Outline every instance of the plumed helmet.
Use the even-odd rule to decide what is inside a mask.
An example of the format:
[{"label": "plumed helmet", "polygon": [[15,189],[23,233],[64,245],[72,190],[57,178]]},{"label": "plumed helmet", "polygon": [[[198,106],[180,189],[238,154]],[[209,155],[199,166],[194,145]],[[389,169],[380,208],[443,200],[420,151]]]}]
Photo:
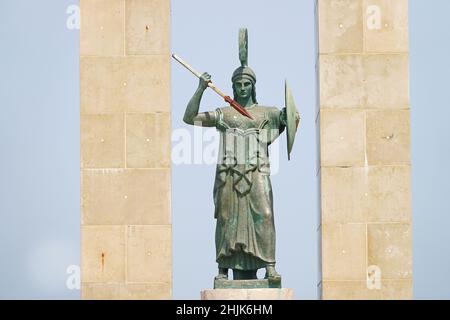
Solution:
[{"label": "plumed helmet", "polygon": [[232,77],[232,83],[238,78],[243,77],[251,80],[254,85],[256,82],[256,75],[254,71],[248,66],[248,33],[246,28],[241,28],[239,32],[239,58],[242,65],[234,71]]},{"label": "plumed helmet", "polygon": [[246,78],[252,81],[253,84],[257,83],[256,82],[256,76],[254,72],[250,67],[246,66],[241,66],[235,70],[232,76],[232,83],[233,81],[233,84],[236,79],[241,77]]}]

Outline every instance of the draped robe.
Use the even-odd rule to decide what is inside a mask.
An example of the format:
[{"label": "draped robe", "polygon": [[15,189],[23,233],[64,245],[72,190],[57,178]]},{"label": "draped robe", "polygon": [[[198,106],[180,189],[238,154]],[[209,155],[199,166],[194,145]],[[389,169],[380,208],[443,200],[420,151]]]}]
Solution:
[{"label": "draped robe", "polygon": [[272,189],[270,177],[269,146],[281,133],[285,127],[283,116],[284,112],[275,107],[269,107],[255,105],[247,108],[254,120],[242,116],[237,111],[230,107],[216,109],[216,127],[220,134],[220,142],[214,189],[215,218],[217,222],[215,238],[216,250],[216,260],[221,268],[228,268],[240,270],[256,270],[264,267],[270,263],[275,263],[275,232]]}]

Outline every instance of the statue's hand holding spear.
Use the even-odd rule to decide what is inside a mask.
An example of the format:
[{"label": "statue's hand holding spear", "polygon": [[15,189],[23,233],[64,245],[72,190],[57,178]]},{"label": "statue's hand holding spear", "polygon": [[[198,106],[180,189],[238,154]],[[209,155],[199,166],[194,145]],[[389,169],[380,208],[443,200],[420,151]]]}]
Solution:
[{"label": "statue's hand holding spear", "polygon": [[207,73],[201,74],[195,70],[188,64],[175,54],[172,54],[172,57],[197,77],[200,79],[199,85],[204,89],[209,87],[218,94],[237,111],[241,114],[253,120],[253,117],[246,111],[244,107],[243,107],[229,96],[226,95],[213,84],[211,80],[211,76]]},{"label": "statue's hand holding spear", "polygon": [[211,75],[208,73],[206,72],[201,75],[200,74],[199,81],[199,86],[200,86],[202,90],[206,90],[209,86],[209,83],[211,83]]}]

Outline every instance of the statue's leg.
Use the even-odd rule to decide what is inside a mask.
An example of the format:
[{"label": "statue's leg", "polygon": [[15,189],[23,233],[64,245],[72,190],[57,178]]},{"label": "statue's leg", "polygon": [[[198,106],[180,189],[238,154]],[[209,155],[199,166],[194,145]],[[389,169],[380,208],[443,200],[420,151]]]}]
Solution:
[{"label": "statue's leg", "polygon": [[219,266],[218,270],[219,269],[218,275],[215,278],[215,280],[228,280],[228,268],[220,268]]}]

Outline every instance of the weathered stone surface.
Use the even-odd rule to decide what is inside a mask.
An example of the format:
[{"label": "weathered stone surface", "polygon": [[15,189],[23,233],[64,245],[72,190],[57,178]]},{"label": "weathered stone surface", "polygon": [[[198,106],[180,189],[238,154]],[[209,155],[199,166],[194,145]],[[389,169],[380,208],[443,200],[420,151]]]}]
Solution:
[{"label": "weathered stone surface", "polygon": [[411,218],[411,174],[409,166],[388,166],[384,167],[363,167],[341,168],[321,168],[321,195],[322,223],[326,224],[333,223],[354,223],[377,222],[409,222]]},{"label": "weathered stone surface", "polygon": [[328,280],[361,280],[366,279],[367,257],[366,234],[366,224],[331,224],[329,225],[322,225],[322,277],[323,281]]},{"label": "weathered stone surface", "polygon": [[294,300],[294,295],[293,290],[284,288],[285,289],[225,289],[205,290],[201,292],[201,300]]},{"label": "weathered stone surface", "polygon": [[327,300],[412,300],[412,280],[408,280],[390,281],[386,280],[381,282],[381,289],[371,289],[367,285],[367,281],[323,281],[322,299]]},{"label": "weathered stone surface", "polygon": [[171,282],[172,276],[171,260],[172,256],[171,225],[165,226],[128,226],[127,237],[128,242],[127,251],[127,280],[131,282]]},{"label": "weathered stone surface", "polygon": [[115,170],[84,170],[82,178],[82,220],[85,225],[125,225],[129,224],[138,225],[161,224],[170,224],[170,169],[129,169],[125,170],[121,169]]},{"label": "weathered stone surface", "polygon": [[353,53],[362,52],[363,48],[362,2],[358,0],[319,0],[318,5],[319,42],[319,51],[321,54],[326,53]]},{"label": "weathered stone surface", "polygon": [[103,56],[123,56],[125,52],[124,48],[125,26],[125,15],[124,11],[125,5],[125,0],[80,0],[81,25],[80,30],[80,56],[92,55]]},{"label": "weathered stone surface", "polygon": [[168,168],[170,164],[171,129],[169,113],[154,113],[152,114],[128,114],[126,117],[126,128],[127,136],[126,140],[127,156],[127,167],[132,168]]},{"label": "weathered stone surface", "polygon": [[81,114],[93,114],[131,112],[149,113],[154,112],[169,112],[170,100],[170,68],[168,56],[154,55],[156,56],[114,57],[82,57],[80,61],[81,67],[80,79],[81,101]]},{"label": "weathered stone surface", "polygon": [[412,277],[412,245],[411,224],[370,224],[368,227],[368,261],[369,265],[376,265],[381,271],[382,275],[382,279],[408,279]]},{"label": "weathered stone surface", "polygon": [[169,54],[169,47],[170,7],[170,0],[126,0],[126,50],[128,55],[140,55],[163,54]]},{"label": "weathered stone surface", "polygon": [[365,75],[364,79],[365,97],[364,107],[368,108],[393,108],[405,109],[409,108],[409,59],[408,54],[380,54],[378,55],[367,55],[364,59],[364,67]]},{"label": "weathered stone surface", "polygon": [[326,167],[329,166],[362,166],[365,162],[365,115],[364,111],[356,110],[321,110],[320,116],[321,126],[321,134],[320,138],[321,146],[321,165]]},{"label": "weathered stone surface", "polygon": [[124,119],[123,115],[118,114],[116,115],[85,115],[80,117],[81,168],[116,168],[123,167],[125,163],[125,142]]},{"label": "weathered stone surface", "polygon": [[409,47],[408,24],[408,0],[364,0],[365,19],[364,28],[364,43],[366,52],[407,52]]},{"label": "weathered stone surface", "polygon": [[86,283],[91,282],[125,282],[125,226],[82,226],[81,231],[81,270],[82,282]]},{"label": "weathered stone surface", "polygon": [[367,159],[369,165],[408,165],[411,163],[410,156],[410,115],[409,110],[381,110],[379,111],[368,111],[366,124],[367,132]]},{"label": "weathered stone surface", "polygon": [[377,54],[375,55],[321,55],[319,59],[320,67],[320,104],[321,108],[390,108],[394,109],[398,108],[403,109],[409,108],[409,59],[407,54]]},{"label": "weathered stone surface", "polygon": [[140,284],[110,283],[86,283],[82,285],[82,299],[87,300],[167,300],[171,298],[171,287],[169,283],[144,283]]},{"label": "weathered stone surface", "polygon": [[321,108],[360,108],[365,105],[366,97],[364,82],[365,73],[364,70],[364,60],[362,56],[358,55],[321,55],[319,58],[319,77],[320,101],[319,103]]},{"label": "weathered stone surface", "polygon": [[369,222],[409,222],[411,219],[411,169],[409,166],[387,166],[385,167],[371,167],[369,171],[369,182],[370,208],[367,220]]},{"label": "weathered stone surface", "polygon": [[339,223],[365,223],[368,217],[367,216],[370,209],[368,183],[369,179],[366,175],[367,169],[363,168],[324,168],[321,169],[321,200],[322,224]]}]

